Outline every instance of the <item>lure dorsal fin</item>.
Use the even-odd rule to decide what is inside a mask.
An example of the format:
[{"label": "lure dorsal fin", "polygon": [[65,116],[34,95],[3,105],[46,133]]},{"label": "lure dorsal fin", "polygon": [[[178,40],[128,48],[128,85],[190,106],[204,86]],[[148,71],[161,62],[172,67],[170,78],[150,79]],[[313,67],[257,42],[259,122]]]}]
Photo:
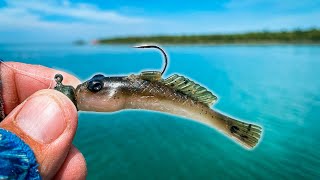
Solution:
[{"label": "lure dorsal fin", "polygon": [[209,106],[210,106],[215,102],[217,101],[217,97],[212,93],[202,86],[183,76],[176,74],[173,75],[162,81],[165,85],[170,86],[170,87],[187,95],[194,99],[199,101]]}]

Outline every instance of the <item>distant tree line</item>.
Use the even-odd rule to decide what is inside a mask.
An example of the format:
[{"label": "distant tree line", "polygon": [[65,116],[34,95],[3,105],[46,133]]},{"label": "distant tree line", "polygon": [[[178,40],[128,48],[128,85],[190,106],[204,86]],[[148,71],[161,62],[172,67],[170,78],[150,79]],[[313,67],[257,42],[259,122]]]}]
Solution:
[{"label": "distant tree line", "polygon": [[148,43],[171,44],[214,44],[237,43],[320,43],[320,29],[300,30],[298,29],[293,31],[270,32],[266,31],[262,32],[254,32],[238,34],[223,34],[201,35],[190,35],[168,36],[146,36],[128,37],[124,37],[105,39],[98,40],[97,43],[102,44],[125,44]]}]

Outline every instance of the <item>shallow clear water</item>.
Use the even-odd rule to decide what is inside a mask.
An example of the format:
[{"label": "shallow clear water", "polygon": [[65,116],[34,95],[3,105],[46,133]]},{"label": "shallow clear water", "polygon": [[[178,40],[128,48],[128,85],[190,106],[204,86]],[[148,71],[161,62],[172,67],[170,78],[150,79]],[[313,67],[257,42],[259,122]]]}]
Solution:
[{"label": "shallow clear water", "polygon": [[[74,143],[83,153],[86,158],[88,166],[88,179],[104,178],[115,179],[242,179],[320,179],[320,133],[319,129],[320,107],[320,46],[271,45],[263,46],[227,45],[229,46],[164,46],[171,58],[169,69],[165,76],[175,73],[183,74],[212,90],[219,97],[219,101],[213,108],[240,119],[249,121],[263,126],[264,130],[263,138],[258,147],[251,151],[247,151],[216,131],[192,121],[164,114],[144,111],[125,111],[110,114],[80,112],[79,127]],[[160,69],[162,64],[161,56],[153,50],[138,50],[123,46],[83,46],[53,45],[0,45],[0,57],[7,60],[12,60],[47,66],[64,70],[77,76],[82,80],[87,80],[95,73],[100,72],[106,75],[126,75],[132,73],[137,73],[145,69]]]}]

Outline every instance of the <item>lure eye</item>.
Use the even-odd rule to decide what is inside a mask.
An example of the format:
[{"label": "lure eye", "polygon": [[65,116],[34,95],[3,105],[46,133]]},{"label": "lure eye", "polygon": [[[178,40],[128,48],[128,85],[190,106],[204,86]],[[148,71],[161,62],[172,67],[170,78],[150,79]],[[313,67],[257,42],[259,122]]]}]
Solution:
[{"label": "lure eye", "polygon": [[96,92],[100,91],[103,87],[103,81],[102,81],[104,77],[104,76],[100,74],[96,74],[98,75],[93,76],[91,80],[89,80],[87,88],[92,92]]},{"label": "lure eye", "polygon": [[93,76],[92,79],[97,79],[104,78],[104,75],[101,74],[97,74]]},{"label": "lure eye", "polygon": [[89,81],[88,86],[87,88],[92,92],[97,92],[101,90],[103,86],[102,82],[98,80],[91,80],[93,81]]}]

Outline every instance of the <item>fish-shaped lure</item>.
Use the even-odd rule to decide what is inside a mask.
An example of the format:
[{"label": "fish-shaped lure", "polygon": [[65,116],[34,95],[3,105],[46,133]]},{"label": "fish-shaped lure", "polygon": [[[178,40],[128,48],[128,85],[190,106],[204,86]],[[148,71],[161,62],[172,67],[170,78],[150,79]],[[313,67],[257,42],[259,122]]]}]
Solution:
[{"label": "fish-shaped lure", "polygon": [[145,71],[140,74],[120,77],[107,77],[100,74],[96,75],[89,80],[77,86],[76,90],[70,86],[63,86],[62,81],[63,77],[58,74],[55,78],[57,82],[55,89],[67,95],[74,103],[79,110],[85,111],[108,112],[113,112],[125,109],[142,109],[163,112],[180,116],[200,122],[216,129],[235,140],[247,148],[253,148],[259,141],[261,134],[262,128],[256,125],[237,120],[222,114],[210,108],[217,100],[217,97],[205,88],[189,79],[181,75],[175,74],[165,79],[161,78],[167,66],[167,56],[163,49],[157,46],[150,45],[140,46],[136,48],[156,48],[160,50],[165,57],[165,66],[162,72],[156,71]]}]

